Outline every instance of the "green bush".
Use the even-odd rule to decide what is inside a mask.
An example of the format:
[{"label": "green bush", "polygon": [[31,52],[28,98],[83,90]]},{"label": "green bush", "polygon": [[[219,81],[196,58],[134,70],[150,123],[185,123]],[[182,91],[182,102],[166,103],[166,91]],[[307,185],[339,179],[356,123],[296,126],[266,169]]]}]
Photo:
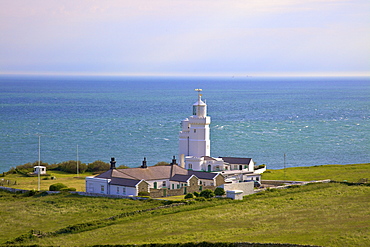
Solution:
[{"label": "green bush", "polygon": [[60,191],[76,191],[76,188],[71,187],[67,187],[65,188],[61,188]]},{"label": "green bush", "polygon": [[211,198],[215,196],[214,192],[211,190],[210,189],[207,189],[202,191],[201,190],[200,197],[208,198]]},{"label": "green bush", "polygon": [[164,161],[161,161],[157,163],[153,166],[165,166],[170,165],[170,164]]},{"label": "green bush", "polygon": [[193,193],[195,197],[199,197],[201,195],[197,192],[195,192]]},{"label": "green bush", "polygon": [[57,184],[53,184],[49,186],[49,191],[62,191],[62,189],[67,188],[68,188],[65,184],[59,183],[55,183]]},{"label": "green bush", "polygon": [[223,188],[217,187],[214,192],[215,195],[217,196],[221,196],[225,195],[225,190]]},{"label": "green bush", "polygon": [[117,169],[126,169],[131,168],[125,165],[121,165],[116,168]]},{"label": "green bush", "polygon": [[201,201],[202,202],[207,200],[203,197],[196,197],[195,200],[197,201]]},{"label": "green bush", "polygon": [[150,193],[146,191],[142,191],[138,193],[138,196],[150,196]]},{"label": "green bush", "polygon": [[190,199],[194,198],[194,195],[191,193],[187,193],[184,198],[186,199]]},{"label": "green bush", "polygon": [[[67,161],[60,163],[59,164],[58,169],[61,171],[69,173],[77,173],[77,162],[72,160],[68,161]],[[87,169],[87,165],[79,162],[79,173],[84,173],[86,170]]]},{"label": "green bush", "polygon": [[110,169],[110,164],[102,161],[101,160],[97,160],[87,165],[87,171],[90,172],[102,172],[106,171]]}]

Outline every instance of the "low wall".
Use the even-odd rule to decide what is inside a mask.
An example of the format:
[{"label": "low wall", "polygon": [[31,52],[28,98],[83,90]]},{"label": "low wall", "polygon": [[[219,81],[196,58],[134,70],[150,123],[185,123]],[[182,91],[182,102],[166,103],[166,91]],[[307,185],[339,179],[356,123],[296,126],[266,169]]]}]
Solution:
[{"label": "low wall", "polygon": [[244,182],[238,183],[224,184],[220,186],[218,186],[222,188],[226,191],[241,190],[243,191],[243,196],[246,195],[253,194],[254,192],[254,182],[252,181],[250,182]]},{"label": "low wall", "polygon": [[188,193],[200,192],[203,190],[209,189],[214,190],[218,187],[214,186],[200,186],[196,185],[198,186],[190,186],[184,187],[177,189],[167,189],[169,188],[155,189],[151,188],[150,191],[150,197],[155,198],[173,196],[177,196],[184,195]]},{"label": "low wall", "polygon": [[30,190],[25,190],[12,188],[0,186],[0,189],[3,190],[8,191],[14,193],[18,192],[19,193],[25,193],[29,191]]}]

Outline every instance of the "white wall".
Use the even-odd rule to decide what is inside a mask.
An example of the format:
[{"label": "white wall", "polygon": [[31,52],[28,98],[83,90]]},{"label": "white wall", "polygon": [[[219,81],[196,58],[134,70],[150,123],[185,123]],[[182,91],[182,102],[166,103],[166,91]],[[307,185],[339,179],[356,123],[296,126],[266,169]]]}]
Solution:
[{"label": "white wall", "polygon": [[[135,187],[130,187],[115,185],[111,185],[110,188],[110,194],[112,195],[116,195],[133,196],[137,196],[138,194],[137,188]],[[117,194],[117,190],[118,188],[118,192]]]},{"label": "white wall", "polygon": [[164,187],[164,186],[163,185],[163,181],[166,181],[166,185],[165,187],[168,188],[169,188],[170,184],[170,183],[169,179],[162,179],[158,180],[153,180],[145,181],[149,184],[149,188],[154,188],[154,183],[157,182],[157,189],[160,189]]},{"label": "white wall", "polygon": [[109,185],[110,179],[97,178],[93,177],[86,177],[86,192],[93,193],[109,194]]},{"label": "white wall", "polygon": [[242,190],[243,192],[243,196],[246,195],[253,194],[254,192],[254,182],[244,182],[240,183],[224,184],[220,186],[218,186],[224,189],[226,191]]}]

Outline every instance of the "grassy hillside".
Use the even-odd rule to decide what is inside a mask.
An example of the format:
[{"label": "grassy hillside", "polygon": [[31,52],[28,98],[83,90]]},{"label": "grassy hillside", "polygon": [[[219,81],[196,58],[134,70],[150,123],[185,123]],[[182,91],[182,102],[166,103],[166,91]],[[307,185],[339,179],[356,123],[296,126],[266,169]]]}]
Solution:
[{"label": "grassy hillside", "polygon": [[340,181],[357,182],[362,179],[367,178],[370,182],[370,162],[365,164],[360,164],[338,165],[327,165],[304,167],[300,167],[286,168],[284,173],[284,169],[274,170],[268,170],[262,174],[262,180],[284,180],[303,181],[307,181],[329,179],[336,181]]},{"label": "grassy hillside", "polygon": [[[57,183],[61,183],[65,184],[69,187],[76,188],[77,191],[85,191],[85,180],[86,176],[92,176],[92,173],[85,173],[77,175],[63,172],[59,171],[51,171],[47,173],[51,176],[41,176],[41,180],[40,187],[41,190],[49,190],[49,185]],[[10,180],[10,184],[5,186],[14,188],[19,189],[33,190],[37,190],[38,186],[38,176],[31,177],[27,177],[19,174],[10,174],[0,178],[3,179]],[[57,180],[50,180],[51,177],[55,177]],[[43,180],[47,178],[49,180]]]},{"label": "grassy hillside", "polygon": [[[305,167],[301,167],[287,168],[284,175],[284,169],[274,170],[268,170],[262,174],[262,179],[271,180],[282,180],[307,181],[327,179],[338,181],[346,180],[349,182],[357,182],[361,179],[366,178],[370,180],[370,163],[365,164],[335,165],[329,165]],[[76,174],[70,174],[58,171],[51,171],[49,175],[56,177],[56,180],[41,180],[41,190],[48,190],[50,185],[56,183],[64,183],[69,187],[73,187],[77,189],[77,191],[85,191],[85,176],[92,176],[92,173],[84,173],[76,177]],[[11,184],[5,186],[21,189],[37,189],[38,183],[37,177],[27,177],[17,174],[12,174],[0,178],[1,179],[3,178],[11,181]],[[14,185],[14,181],[16,181],[17,185]]]},{"label": "grassy hillside", "polygon": [[[90,198],[63,194],[59,195],[25,197],[0,191],[0,207],[1,218],[0,227],[7,231],[0,231],[0,244],[12,239],[13,244],[28,245],[34,244],[41,245],[79,246],[84,245],[111,244],[174,243],[211,241],[212,242],[264,242],[306,244],[326,246],[370,246],[370,186],[351,186],[329,183],[331,184],[314,184],[282,190],[272,190],[248,196],[242,201],[220,200],[216,199],[168,208],[164,208],[133,213],[137,210],[157,207],[166,202],[156,201],[135,201],[119,199]],[[48,234],[41,238],[27,239],[32,228]],[[20,235],[23,241],[15,241]]]}]

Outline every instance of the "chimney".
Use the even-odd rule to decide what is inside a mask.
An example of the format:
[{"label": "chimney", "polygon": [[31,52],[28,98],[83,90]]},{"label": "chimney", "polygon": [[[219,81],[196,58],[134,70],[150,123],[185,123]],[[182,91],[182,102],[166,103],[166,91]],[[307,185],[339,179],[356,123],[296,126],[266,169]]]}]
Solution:
[{"label": "chimney", "polygon": [[177,165],[175,156],[174,155],[172,161],[171,165]]},{"label": "chimney", "polygon": [[147,168],[146,156],[145,158],[144,156],[144,161],[143,159],[141,168]]},{"label": "chimney", "polygon": [[116,165],[115,167],[116,162],[114,157],[112,157],[110,162],[111,166],[110,169],[116,169]]}]

